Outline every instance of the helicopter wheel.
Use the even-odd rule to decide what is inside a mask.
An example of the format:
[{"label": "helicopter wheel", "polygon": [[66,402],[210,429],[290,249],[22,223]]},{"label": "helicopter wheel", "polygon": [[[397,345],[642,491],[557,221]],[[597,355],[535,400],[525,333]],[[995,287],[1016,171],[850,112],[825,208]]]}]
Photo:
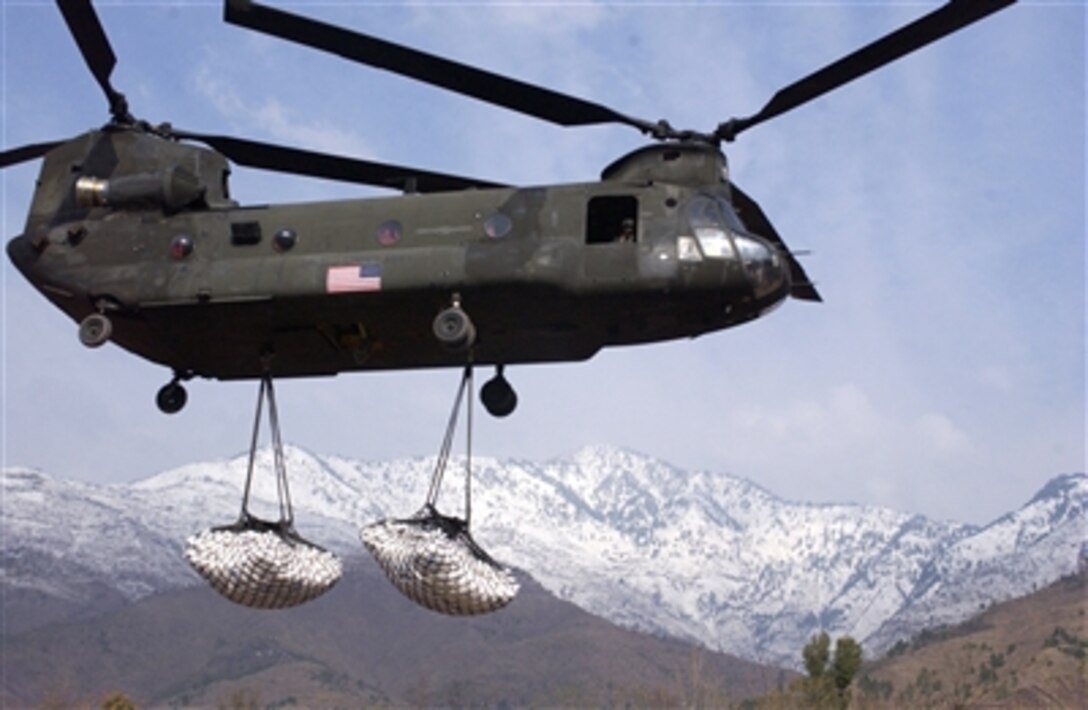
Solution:
[{"label": "helicopter wheel", "polygon": [[109,340],[112,334],[113,324],[108,317],[100,313],[94,313],[83,319],[79,326],[79,339],[84,346],[92,348],[99,347]]},{"label": "helicopter wheel", "polygon": [[158,392],[156,398],[157,405],[162,412],[166,414],[174,414],[180,411],[185,405],[187,401],[187,392],[184,387],[178,382],[174,380],[161,388]]},{"label": "helicopter wheel", "polygon": [[491,415],[499,418],[506,417],[514,411],[518,401],[516,392],[503,375],[503,366],[499,365],[497,369],[496,375],[481,387],[480,396],[481,402]]},{"label": "helicopter wheel", "polygon": [[455,351],[462,351],[471,348],[475,342],[476,330],[470,318],[457,304],[441,311],[436,317],[433,323],[433,331],[435,336],[445,347]]}]

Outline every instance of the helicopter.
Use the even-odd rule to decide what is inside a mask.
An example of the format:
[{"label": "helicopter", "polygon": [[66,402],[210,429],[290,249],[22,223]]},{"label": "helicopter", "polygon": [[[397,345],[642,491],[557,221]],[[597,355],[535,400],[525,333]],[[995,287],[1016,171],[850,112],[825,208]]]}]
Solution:
[{"label": "helicopter", "polygon": [[[1015,3],[955,0],[776,92],[758,113],[725,121],[709,131],[673,128],[666,120],[646,121],[589,101],[247,0],[225,1],[226,22],[333,54],[566,127],[619,124],[639,130],[650,142],[613,162],[592,182],[525,187],[159,125],[137,119],[110,79],[117,59],[90,0],[57,1],[65,21],[109,105],[109,123],[69,140],[33,144],[0,152],[0,166],[44,158],[24,231],[8,242],[8,257],[35,288],[79,324],[78,339],[89,348],[113,343],[171,370],[172,378],[157,392],[156,403],[165,414],[181,411],[188,397],[182,382],[197,377],[227,380],[290,377],[333,375],[339,372],[484,365],[496,368],[479,397],[492,416],[507,416],[517,407],[517,395],[503,373],[506,365],[587,360],[603,348],[693,337],[754,321],[790,299],[819,302],[820,294],[759,205],[733,182],[721,143]],[[232,164],[392,189],[398,195],[295,204],[241,205],[230,197],[229,178]]]}]

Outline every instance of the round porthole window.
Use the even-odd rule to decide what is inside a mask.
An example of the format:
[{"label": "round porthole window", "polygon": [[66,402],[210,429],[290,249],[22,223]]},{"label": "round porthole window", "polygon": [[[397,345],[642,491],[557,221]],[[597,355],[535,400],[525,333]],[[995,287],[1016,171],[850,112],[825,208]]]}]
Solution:
[{"label": "round porthole window", "polygon": [[273,235],[273,246],[276,251],[281,252],[285,252],[294,247],[297,241],[297,235],[296,231],[290,228],[281,228]]},{"label": "round porthole window", "polygon": [[509,234],[512,229],[512,221],[507,215],[500,213],[496,213],[487,218],[484,223],[484,230],[487,236],[491,238],[500,238]]},{"label": "round porthole window", "polygon": [[179,234],[173,238],[170,244],[170,254],[173,259],[177,260],[181,260],[189,256],[193,250],[193,241],[191,237],[185,234]]},{"label": "round porthole window", "polygon": [[397,244],[400,240],[402,236],[402,227],[399,221],[395,220],[389,220],[380,224],[377,229],[375,235],[377,242],[383,246],[391,246]]}]

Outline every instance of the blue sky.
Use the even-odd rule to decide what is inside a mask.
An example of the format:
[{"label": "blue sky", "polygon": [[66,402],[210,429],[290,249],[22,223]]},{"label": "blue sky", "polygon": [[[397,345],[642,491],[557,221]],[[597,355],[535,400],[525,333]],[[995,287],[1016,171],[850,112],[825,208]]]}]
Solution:
[{"label": "blue sky", "polygon": [[[1022,504],[1053,474],[1085,469],[1085,8],[1081,2],[1021,3],[905,59],[747,133],[726,147],[735,180],[761,204],[791,247],[814,252],[803,261],[826,299],[823,305],[791,302],[754,324],[689,341],[606,351],[587,363],[509,368],[521,405],[508,420],[478,417],[476,453],[543,460],[595,442],[625,446],[676,464],[744,476],[791,500],[854,501],[980,524]],[[594,180],[607,163],[645,142],[635,130],[619,126],[565,129],[222,23],[220,2],[98,2],[97,7],[119,61],[113,78],[138,117],[195,131],[216,132],[529,185]],[[755,113],[775,90],[937,6],[920,2],[394,3],[294,3],[291,9],[609,105],[628,114],[707,131],[731,116]],[[3,464],[37,466],[54,475],[107,483],[136,479],[188,462],[234,455],[247,448],[257,384],[193,381],[188,408],[172,418],[158,413],[152,398],[170,374],[111,345],[92,351],[78,344],[75,325],[31,289],[3,259]],[[442,370],[281,382],[277,389],[285,438],[314,451],[370,459],[435,454],[459,375]],[[0,6],[0,139],[4,148],[75,135],[107,121],[105,102],[51,2],[6,2]],[[357,187],[238,169],[231,190],[245,204],[382,194]],[[39,165],[36,161],[0,173],[4,239],[20,233]]]}]

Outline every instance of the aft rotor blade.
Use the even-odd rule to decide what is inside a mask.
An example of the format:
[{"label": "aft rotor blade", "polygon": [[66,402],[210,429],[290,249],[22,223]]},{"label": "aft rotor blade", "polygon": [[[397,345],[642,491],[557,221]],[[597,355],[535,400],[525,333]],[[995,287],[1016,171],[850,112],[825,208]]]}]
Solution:
[{"label": "aft rotor blade", "polygon": [[758,113],[746,118],[735,118],[719,126],[717,136],[730,141],[742,131],[795,108],[900,58],[1004,8],[1014,4],[1016,0],[951,0],[947,4],[890,34],[780,90]]},{"label": "aft rotor blade", "polygon": [[132,122],[125,97],[112,86],[110,77],[116,64],[116,57],[95,10],[89,0],[57,0],[57,4],[71,33],[76,41],[87,65],[108,99],[111,113],[116,120],[123,122]]},{"label": "aft rotor blade", "polygon": [[20,147],[0,152],[0,168],[9,166],[40,157],[62,143],[62,141],[51,142],[25,145]]},{"label": "aft rotor blade", "polygon": [[245,0],[226,0],[225,21],[314,48],[337,54],[347,59],[392,72],[564,126],[617,123],[630,125],[652,134],[659,128],[654,124],[621,114],[604,106],[370,36]]},{"label": "aft rotor blade", "polygon": [[790,295],[800,300],[822,302],[822,298],[796,258],[790,251],[757,202],[741,190],[736,184],[731,184],[732,202],[745,225],[756,234],[774,243],[787,261],[789,267],[792,285]]},{"label": "aft rotor blade", "polygon": [[388,188],[409,192],[437,192],[479,188],[496,188],[505,186],[497,183],[383,163],[332,155],[232,137],[173,130],[170,134],[177,138],[201,141],[220,151],[231,160],[241,165],[281,172]]}]

